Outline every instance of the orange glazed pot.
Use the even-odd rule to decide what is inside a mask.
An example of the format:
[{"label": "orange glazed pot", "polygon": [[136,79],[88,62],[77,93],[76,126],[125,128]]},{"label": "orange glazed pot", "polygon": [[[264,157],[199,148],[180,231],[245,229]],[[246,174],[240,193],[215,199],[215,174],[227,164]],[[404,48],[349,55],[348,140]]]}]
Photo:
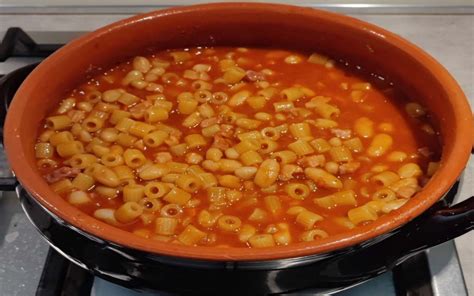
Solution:
[{"label": "orange glazed pot", "polygon": [[[343,281],[344,270],[330,280],[307,278],[298,282],[299,272],[329,270],[328,260],[343,260],[361,246],[365,249],[378,245],[380,250],[367,253],[365,259],[378,255],[385,259],[394,254],[384,254],[380,244],[397,236],[398,248],[407,251],[394,257],[393,262],[405,255],[469,231],[473,226],[472,199],[454,208],[434,208],[418,220],[412,221],[438,202],[453,186],[465,167],[472,147],[473,121],[471,110],[460,87],[443,67],[424,51],[402,38],[381,28],[346,16],[313,9],[282,5],[246,3],[221,3],[159,10],[120,21],[83,36],[66,45],[41,63],[27,78],[17,92],[9,108],[4,131],[5,149],[11,166],[24,191],[22,197],[23,206],[32,220],[51,244],[69,258],[105,278],[140,289],[155,289],[153,279],[145,280],[147,271],[158,275],[154,279],[163,290],[180,290],[168,283],[177,283],[178,273],[172,278],[172,271],[188,276],[181,285],[185,291],[191,291],[200,284],[192,279],[207,269],[226,270],[224,274],[215,273],[221,283],[213,285],[242,286],[232,271],[262,272],[254,282],[243,274],[239,273],[253,290],[259,292],[278,292],[310,286],[312,280],[328,286],[347,286],[379,273],[380,269],[365,270]],[[318,52],[359,65],[393,82],[428,108],[441,135],[443,149],[440,168],[425,187],[403,207],[380,218],[372,223],[317,241],[265,249],[192,247],[149,240],[111,226],[83,213],[52,191],[37,170],[34,149],[38,128],[45,117],[64,95],[96,69],[109,67],[120,61],[144,52],[147,48],[162,49],[189,47],[194,46],[229,46],[274,47]],[[403,231],[411,231],[412,235],[430,223],[440,223],[438,230],[446,231],[442,235],[423,228],[420,235],[428,241],[409,241],[403,249]],[[292,276],[295,284],[278,282],[278,278],[271,284],[268,280],[271,270],[294,270]],[[456,223],[443,220],[448,214],[457,218]],[[88,253],[76,250],[79,245],[84,246]],[[57,226],[47,229],[45,221]],[[326,262],[325,269],[316,263]],[[226,273],[233,280],[224,278]]]}]

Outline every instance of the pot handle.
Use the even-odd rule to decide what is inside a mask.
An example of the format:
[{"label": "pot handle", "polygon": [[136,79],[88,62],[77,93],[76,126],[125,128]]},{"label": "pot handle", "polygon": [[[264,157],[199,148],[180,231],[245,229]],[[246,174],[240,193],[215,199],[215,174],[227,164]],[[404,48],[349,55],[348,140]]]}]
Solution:
[{"label": "pot handle", "polygon": [[457,204],[451,206],[449,205],[458,191],[459,185],[459,180],[446,195],[445,198],[434,205],[423,214],[397,230],[396,232],[389,236],[376,241],[371,241],[364,245],[355,247],[345,251],[333,260],[329,260],[321,270],[323,275],[336,267],[345,276],[337,279],[341,282],[347,281],[347,283],[369,279],[372,276],[393,268],[412,256],[421,251],[448,241],[468,232],[474,228],[474,197],[471,197]]},{"label": "pot handle", "polygon": [[[452,205],[451,204],[458,192],[460,185],[460,181],[457,181],[443,199],[435,204],[423,214],[408,224],[395,234],[386,240],[381,242],[383,248],[393,249],[392,254],[395,264],[400,263],[412,255],[418,252],[445,242],[449,241],[470,231],[474,228],[474,195],[459,203]],[[391,243],[394,246],[390,247]]]},{"label": "pot handle", "polygon": [[[36,64],[32,64],[16,70],[6,75],[0,79],[0,139],[2,147],[3,145],[3,129],[7,111],[10,103],[13,98],[16,91],[19,87],[28,74],[38,65]],[[14,176],[9,177],[0,177],[0,191],[14,191],[16,186],[18,185],[18,182]]]},{"label": "pot handle", "polygon": [[407,254],[413,254],[417,252],[453,239],[466,233],[474,229],[474,196],[471,197],[459,203],[449,207],[443,207],[438,209],[433,212],[425,219],[415,225],[414,229],[405,236],[407,244],[404,248]]},{"label": "pot handle", "polygon": [[0,79],[0,131],[1,135],[0,140],[3,145],[3,132],[4,122],[6,117],[6,113],[10,104],[10,103],[19,87],[24,80],[29,74],[39,63],[34,63],[11,72]]},{"label": "pot handle", "polygon": [[[417,252],[437,245],[446,242],[464,234],[474,229],[474,195],[457,204],[451,205],[459,189],[460,181],[457,181],[441,201],[437,203],[424,214],[408,225],[412,225],[409,232],[400,232],[395,235],[395,240],[400,239],[404,241],[402,249],[406,256],[399,256],[397,261],[401,262]],[[470,153],[474,156],[474,145]],[[400,236],[406,233],[406,237],[400,237]]]}]

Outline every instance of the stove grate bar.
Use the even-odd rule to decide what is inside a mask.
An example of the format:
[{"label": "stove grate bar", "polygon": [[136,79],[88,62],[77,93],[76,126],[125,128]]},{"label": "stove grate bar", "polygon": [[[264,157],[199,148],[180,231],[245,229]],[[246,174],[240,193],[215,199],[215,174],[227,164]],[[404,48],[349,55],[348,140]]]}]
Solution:
[{"label": "stove grate bar", "polygon": [[34,41],[31,37],[20,28],[12,27],[7,30],[2,41],[0,45],[0,62],[4,62],[10,57],[47,57],[62,46],[62,44],[39,44]]}]

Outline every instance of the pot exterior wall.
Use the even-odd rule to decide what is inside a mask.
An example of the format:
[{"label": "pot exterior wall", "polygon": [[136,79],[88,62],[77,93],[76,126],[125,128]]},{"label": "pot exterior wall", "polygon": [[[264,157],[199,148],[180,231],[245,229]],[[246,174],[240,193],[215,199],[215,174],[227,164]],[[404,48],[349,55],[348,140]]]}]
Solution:
[{"label": "pot exterior wall", "polygon": [[[267,261],[242,262],[194,260],[159,255],[132,249],[102,240],[78,229],[51,213],[19,186],[17,190],[23,208],[29,218],[49,244],[68,259],[104,279],[132,289],[184,293],[215,294],[219,292],[238,295],[280,293],[310,288],[325,292],[336,291],[362,282],[389,270],[421,250],[441,242],[429,237],[421,229],[432,226],[433,212],[451,203],[457,192],[457,183],[439,204],[424,215],[395,231],[359,245],[334,252],[309,256]],[[414,236],[424,243],[409,241]]]}]

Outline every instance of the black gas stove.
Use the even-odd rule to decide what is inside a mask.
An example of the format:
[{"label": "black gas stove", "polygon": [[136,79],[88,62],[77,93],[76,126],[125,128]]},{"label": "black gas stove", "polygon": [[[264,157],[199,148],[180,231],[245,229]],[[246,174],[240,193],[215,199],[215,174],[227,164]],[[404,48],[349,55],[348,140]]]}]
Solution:
[{"label": "black gas stove", "polygon": [[[16,184],[11,175],[3,153],[3,149],[0,149],[0,189],[2,193],[0,200],[0,273],[0,295],[7,295],[15,289],[15,285],[30,285],[29,291],[34,293],[38,296],[46,296],[65,295],[69,296],[90,295],[153,295],[130,290],[116,285],[96,277],[68,260],[52,248],[47,247],[36,233],[34,227],[26,222],[27,218],[22,212],[14,194],[8,193]],[[359,285],[336,293],[340,295],[440,295],[442,291],[451,291],[457,295],[466,295],[463,279],[453,242],[449,242],[442,245],[417,254],[408,259],[388,272]],[[0,78],[0,99],[2,106],[1,111],[4,112],[19,86],[28,74],[35,68],[36,64],[27,64],[33,57],[39,61],[58,49],[63,44],[43,44],[35,42],[29,35],[19,28],[9,28],[0,45],[0,62],[7,62],[13,58],[28,58],[24,66]],[[31,272],[31,282],[15,283],[15,279],[21,278],[18,272],[18,268],[27,274]],[[29,249],[22,248],[26,245],[35,246],[35,254],[21,254]],[[295,294],[317,294],[317,291],[309,289]],[[455,190],[451,196],[447,198],[454,198]],[[35,267],[31,266],[30,262],[35,262]],[[7,247],[9,251],[3,252]]]}]

